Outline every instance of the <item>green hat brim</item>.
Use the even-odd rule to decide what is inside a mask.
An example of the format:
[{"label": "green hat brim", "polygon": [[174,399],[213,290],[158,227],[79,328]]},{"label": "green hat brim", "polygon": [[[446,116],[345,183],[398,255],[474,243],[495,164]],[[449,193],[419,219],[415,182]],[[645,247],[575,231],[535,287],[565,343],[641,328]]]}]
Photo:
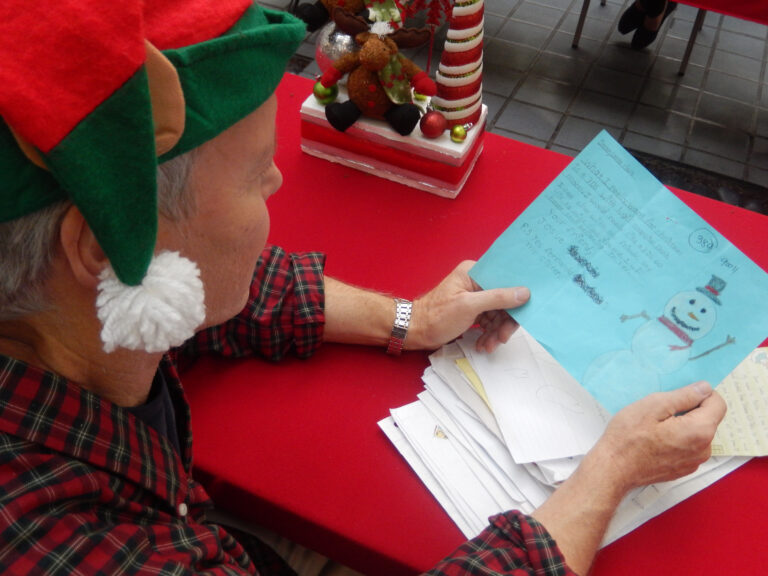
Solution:
[{"label": "green hat brim", "polygon": [[209,41],[175,50],[164,50],[163,53],[177,69],[185,98],[186,118],[184,133],[175,147],[161,157],[162,162],[188,151],[213,138],[260,106],[275,90],[285,71],[287,63],[305,36],[305,24],[288,13],[253,7],[248,9],[233,27],[225,34]]}]

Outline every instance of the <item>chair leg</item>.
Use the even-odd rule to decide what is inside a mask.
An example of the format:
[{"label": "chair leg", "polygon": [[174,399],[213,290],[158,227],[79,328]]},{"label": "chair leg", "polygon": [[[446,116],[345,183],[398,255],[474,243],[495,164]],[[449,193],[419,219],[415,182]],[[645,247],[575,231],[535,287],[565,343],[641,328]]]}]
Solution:
[{"label": "chair leg", "polygon": [[[579,19],[572,44],[572,48],[578,48],[578,45],[585,21],[587,12],[591,0],[583,0],[583,3]],[[604,6],[604,0],[601,0],[601,2]]]},{"label": "chair leg", "polygon": [[687,68],[688,62],[694,46],[696,38],[700,30],[702,29],[705,16],[707,11],[704,9],[699,9],[689,38],[680,68],[678,72],[678,76],[683,76]]}]

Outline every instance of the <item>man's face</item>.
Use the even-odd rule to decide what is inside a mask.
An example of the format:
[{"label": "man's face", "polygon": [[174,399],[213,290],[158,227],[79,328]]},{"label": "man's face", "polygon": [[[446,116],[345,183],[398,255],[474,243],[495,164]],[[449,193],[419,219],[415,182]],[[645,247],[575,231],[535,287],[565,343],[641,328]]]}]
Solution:
[{"label": "man's face", "polygon": [[276,100],[274,94],[261,107],[217,137],[202,145],[198,150],[188,176],[189,193],[194,194],[196,207],[194,215],[176,223],[160,217],[157,249],[176,250],[199,265],[205,289],[206,326],[218,324],[237,314],[245,306],[256,262],[266,242],[269,230],[269,216],[265,202],[282,185],[282,175],[274,163],[275,142]]}]

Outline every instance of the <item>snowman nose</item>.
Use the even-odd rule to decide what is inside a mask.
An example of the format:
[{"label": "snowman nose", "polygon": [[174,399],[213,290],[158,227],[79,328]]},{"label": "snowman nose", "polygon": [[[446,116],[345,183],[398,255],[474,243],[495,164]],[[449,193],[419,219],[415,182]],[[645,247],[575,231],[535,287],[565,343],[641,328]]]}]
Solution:
[{"label": "snowman nose", "polygon": [[698,321],[699,320],[697,316],[692,312],[689,312],[688,315],[690,318],[696,321]]}]

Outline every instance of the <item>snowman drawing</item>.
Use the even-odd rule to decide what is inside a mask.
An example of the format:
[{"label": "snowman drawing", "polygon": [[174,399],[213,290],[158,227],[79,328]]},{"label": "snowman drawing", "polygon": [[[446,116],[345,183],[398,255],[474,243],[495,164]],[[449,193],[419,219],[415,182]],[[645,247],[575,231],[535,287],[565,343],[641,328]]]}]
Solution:
[{"label": "snowman drawing", "polygon": [[614,413],[626,405],[652,392],[662,390],[661,376],[677,371],[688,362],[701,358],[736,341],[730,335],[721,343],[701,353],[691,356],[693,344],[711,332],[716,323],[718,310],[722,305],[720,297],[726,285],[724,280],[714,275],[706,286],[679,292],[670,298],[660,316],[652,318],[644,311],[638,314],[621,316],[619,321],[624,322],[641,317],[646,321],[633,333],[629,349],[607,352],[597,357],[588,367],[582,380],[584,387],[597,398],[608,411]]}]

